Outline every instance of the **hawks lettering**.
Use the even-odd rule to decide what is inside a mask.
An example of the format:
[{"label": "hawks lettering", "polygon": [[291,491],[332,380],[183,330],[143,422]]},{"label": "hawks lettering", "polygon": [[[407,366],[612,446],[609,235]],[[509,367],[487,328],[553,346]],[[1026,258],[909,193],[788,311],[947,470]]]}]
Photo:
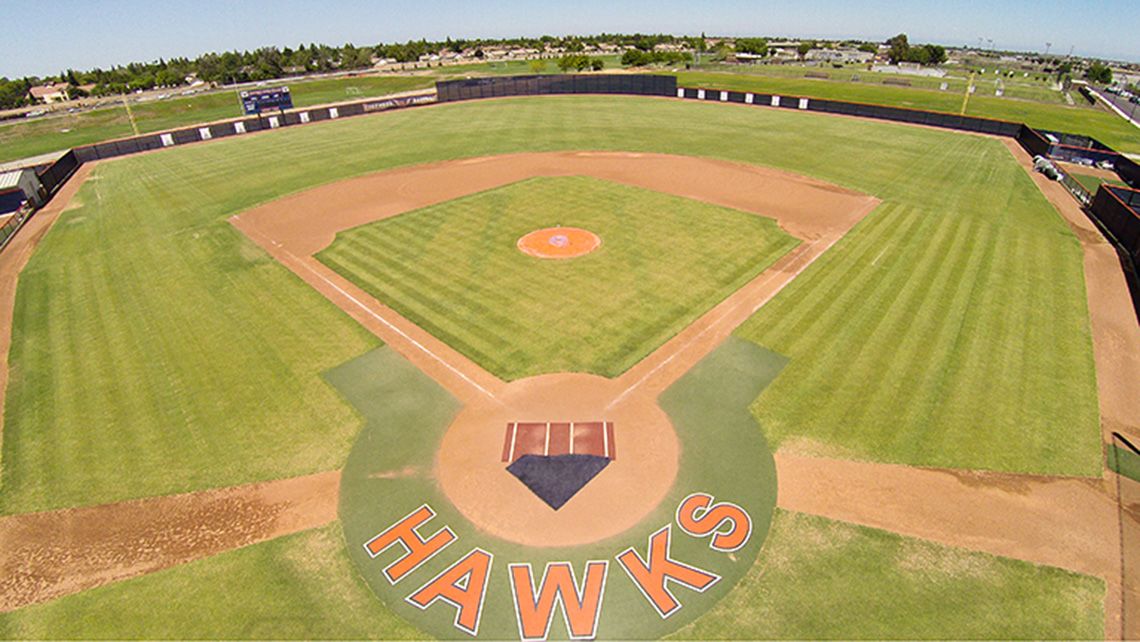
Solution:
[{"label": "hawks lettering", "polygon": [[[508,563],[508,578],[520,639],[528,641],[549,638],[556,611],[560,612],[570,640],[588,640],[597,637],[608,579],[609,561],[592,560],[586,562],[580,582],[570,561],[548,562],[536,585],[532,563]],[[684,607],[673,591],[679,586],[702,594],[721,580],[719,575],[672,557],[673,524],[669,523],[650,535],[644,556],[632,546],[614,556],[631,582],[661,619],[668,618]],[[488,588],[503,585],[491,581],[493,554],[476,547],[459,560],[427,581],[404,599],[409,604],[425,612],[439,601],[454,609],[453,627],[477,637]],[[426,503],[363,545],[373,559],[397,544],[404,549],[404,554],[382,570],[392,585],[422,568],[433,557],[458,538],[446,525],[425,539],[418,530],[436,515]],[[676,508],[676,522],[682,533],[699,538],[710,537],[710,548],[726,554],[746,546],[752,531],[751,517],[741,506],[727,502],[715,502],[711,494],[695,493],[685,498]]]}]

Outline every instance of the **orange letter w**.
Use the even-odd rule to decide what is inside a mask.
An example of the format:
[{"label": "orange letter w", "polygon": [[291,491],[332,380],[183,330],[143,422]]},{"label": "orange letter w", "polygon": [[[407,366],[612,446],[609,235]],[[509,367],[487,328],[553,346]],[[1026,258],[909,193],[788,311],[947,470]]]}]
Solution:
[{"label": "orange letter w", "polygon": [[608,561],[588,561],[582,588],[579,592],[572,566],[567,562],[548,562],[536,599],[531,564],[509,564],[512,589],[520,634],[522,640],[539,640],[548,638],[553,617],[555,604],[560,603],[564,620],[572,640],[587,640],[595,638],[608,569]]}]

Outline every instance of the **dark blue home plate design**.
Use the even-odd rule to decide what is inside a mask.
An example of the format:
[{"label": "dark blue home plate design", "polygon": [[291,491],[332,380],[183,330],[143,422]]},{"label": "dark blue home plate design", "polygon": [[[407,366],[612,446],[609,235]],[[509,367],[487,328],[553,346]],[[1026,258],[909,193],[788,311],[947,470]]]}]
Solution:
[{"label": "dark blue home plate design", "polygon": [[507,424],[502,459],[508,464],[507,470],[553,510],[559,509],[609,465],[616,457],[613,423],[605,421],[584,422],[511,422]]}]

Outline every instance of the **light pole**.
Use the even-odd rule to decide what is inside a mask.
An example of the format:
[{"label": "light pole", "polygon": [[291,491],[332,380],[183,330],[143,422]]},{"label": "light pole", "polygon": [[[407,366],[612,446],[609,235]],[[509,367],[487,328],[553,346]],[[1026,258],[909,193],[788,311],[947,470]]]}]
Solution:
[{"label": "light pole", "polygon": [[1048,57],[1050,48],[1051,48],[1052,44],[1051,42],[1046,42],[1045,57]]}]

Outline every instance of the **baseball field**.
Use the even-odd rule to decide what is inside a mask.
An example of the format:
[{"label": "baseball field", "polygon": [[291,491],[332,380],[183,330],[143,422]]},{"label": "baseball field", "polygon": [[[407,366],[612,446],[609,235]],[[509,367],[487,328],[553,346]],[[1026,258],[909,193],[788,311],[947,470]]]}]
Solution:
[{"label": "baseball field", "polygon": [[[86,165],[0,260],[0,319],[11,316],[0,468],[0,638],[782,638],[1119,638],[1137,587],[1120,569],[1122,540],[1140,519],[1119,511],[1105,472],[1105,430],[1136,431],[1136,326],[1111,249],[1060,190],[1031,174],[1024,151],[997,138],[811,113],[658,98],[547,96],[443,104],[202,143]],[[565,230],[582,230],[591,243],[567,259]],[[521,238],[539,231],[552,255],[522,251]]]}]

